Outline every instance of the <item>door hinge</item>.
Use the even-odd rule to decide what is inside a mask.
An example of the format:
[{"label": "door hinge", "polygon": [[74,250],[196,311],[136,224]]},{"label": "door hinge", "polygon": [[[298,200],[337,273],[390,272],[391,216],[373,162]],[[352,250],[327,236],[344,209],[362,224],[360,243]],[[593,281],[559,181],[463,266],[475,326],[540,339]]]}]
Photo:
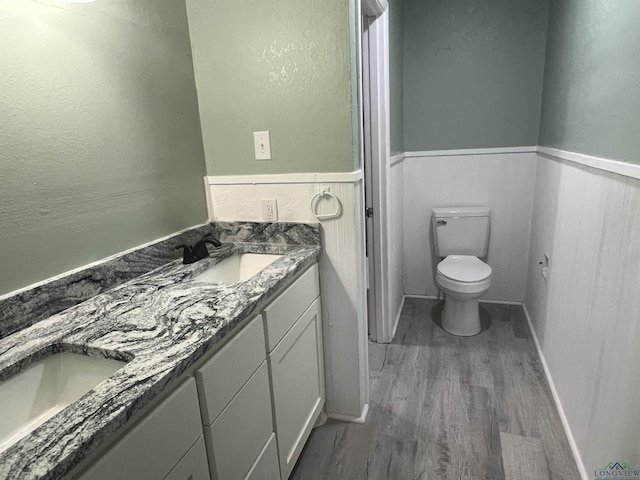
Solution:
[{"label": "door hinge", "polygon": [[374,213],[374,211],[372,207],[369,207],[365,208],[365,214],[367,218],[372,218]]}]

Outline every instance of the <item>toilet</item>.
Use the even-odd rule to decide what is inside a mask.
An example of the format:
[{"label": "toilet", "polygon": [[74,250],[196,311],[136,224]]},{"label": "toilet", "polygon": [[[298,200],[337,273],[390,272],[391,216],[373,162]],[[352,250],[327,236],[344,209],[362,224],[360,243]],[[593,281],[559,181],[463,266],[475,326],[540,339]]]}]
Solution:
[{"label": "toilet", "polygon": [[442,316],[442,328],[453,335],[464,336],[473,336],[481,331],[479,312],[479,299],[491,286],[492,268],[480,259],[487,257],[490,223],[490,209],[486,207],[451,207],[447,208],[434,208],[431,213],[436,255],[444,259],[437,264],[436,283],[445,295],[445,304]]}]

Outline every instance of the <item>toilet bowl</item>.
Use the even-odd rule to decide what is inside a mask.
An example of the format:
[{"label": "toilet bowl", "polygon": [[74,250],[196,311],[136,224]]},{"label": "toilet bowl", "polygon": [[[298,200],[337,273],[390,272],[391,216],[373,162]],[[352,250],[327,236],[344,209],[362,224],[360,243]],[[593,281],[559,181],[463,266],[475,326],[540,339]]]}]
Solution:
[{"label": "toilet bowl", "polygon": [[450,255],[438,264],[436,274],[436,283],[446,295],[445,305],[442,316],[442,328],[452,334],[460,336],[472,336],[478,334],[481,330],[481,326],[479,314],[479,298],[490,288],[492,271],[491,267],[475,256],[467,255]]}]

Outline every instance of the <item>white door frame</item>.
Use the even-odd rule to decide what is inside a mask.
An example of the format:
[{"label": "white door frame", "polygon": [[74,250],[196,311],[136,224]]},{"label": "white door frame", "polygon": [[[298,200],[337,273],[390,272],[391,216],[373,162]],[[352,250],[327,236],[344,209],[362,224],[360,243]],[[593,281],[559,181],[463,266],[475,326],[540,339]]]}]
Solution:
[{"label": "white door frame", "polygon": [[390,310],[390,293],[388,275],[389,244],[388,239],[388,214],[389,210],[388,187],[390,150],[389,105],[388,8],[376,17],[363,17],[362,46],[362,110],[364,143],[365,199],[365,207],[373,209],[373,218],[367,218],[368,285],[369,336],[371,340],[380,343],[391,343],[393,333],[393,320]]}]

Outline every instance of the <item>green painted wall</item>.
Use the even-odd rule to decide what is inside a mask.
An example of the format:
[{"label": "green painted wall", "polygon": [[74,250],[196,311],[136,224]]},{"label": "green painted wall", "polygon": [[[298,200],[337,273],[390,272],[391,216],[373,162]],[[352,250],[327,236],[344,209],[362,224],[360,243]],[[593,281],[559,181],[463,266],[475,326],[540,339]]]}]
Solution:
[{"label": "green painted wall", "polygon": [[[353,171],[354,163],[352,132],[351,60],[350,43],[349,2],[341,0],[304,1],[298,0],[187,0],[198,95],[208,174],[213,175]],[[254,160],[253,131],[271,131],[272,161],[259,161]]]},{"label": "green painted wall", "polygon": [[403,77],[404,73],[403,34],[403,0],[389,0],[389,83],[390,105],[390,149],[392,155],[404,152],[404,84]]},{"label": "green painted wall", "polygon": [[545,146],[640,164],[640,35],[640,2],[632,0],[552,0],[549,21],[549,33],[546,62],[542,113],[539,144]]},{"label": "green painted wall", "polygon": [[0,293],[5,293],[207,220],[202,177],[205,171],[185,6],[173,0],[158,0],[151,2],[99,2],[75,5],[52,2],[0,2],[0,112]]},{"label": "green painted wall", "polygon": [[547,0],[404,0],[404,147],[407,151],[536,145],[538,140],[548,5]]},{"label": "green painted wall", "polygon": [[361,75],[359,67],[360,55],[361,17],[359,14],[359,0],[348,0],[349,12],[350,63],[351,79],[351,122],[353,171],[363,169],[362,164],[363,160],[361,140],[362,121],[361,93]]}]

